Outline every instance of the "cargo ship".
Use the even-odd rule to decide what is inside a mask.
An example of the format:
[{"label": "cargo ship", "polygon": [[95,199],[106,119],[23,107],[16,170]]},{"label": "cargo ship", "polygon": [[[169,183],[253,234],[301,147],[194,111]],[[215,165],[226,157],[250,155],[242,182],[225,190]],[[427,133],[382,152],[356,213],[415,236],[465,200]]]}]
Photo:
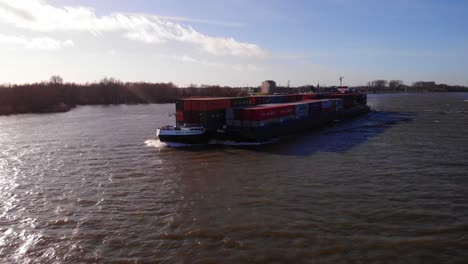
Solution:
[{"label": "cargo ship", "polygon": [[176,111],[176,124],[157,128],[157,136],[161,142],[171,142],[195,144],[201,144],[208,143],[211,139],[244,142],[264,142],[277,138],[320,127],[337,120],[343,120],[367,113],[369,109],[367,102],[367,95],[358,91],[347,90],[342,92],[330,93],[318,93],[271,95],[256,95],[244,97],[230,97],[188,98],[177,100],[175,105]]}]

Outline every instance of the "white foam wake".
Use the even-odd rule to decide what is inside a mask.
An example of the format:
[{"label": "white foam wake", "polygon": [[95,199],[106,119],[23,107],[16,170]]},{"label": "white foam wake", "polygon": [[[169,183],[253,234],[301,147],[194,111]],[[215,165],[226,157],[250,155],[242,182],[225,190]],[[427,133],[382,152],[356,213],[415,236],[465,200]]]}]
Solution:
[{"label": "white foam wake", "polygon": [[264,142],[242,142],[223,140],[210,140],[208,143],[204,144],[190,144],[186,143],[170,142],[163,142],[157,139],[149,139],[144,142],[147,147],[162,148],[170,147],[171,148],[179,148],[183,147],[200,146],[216,145],[235,146],[255,146],[269,144],[277,142],[277,140],[272,140]]}]

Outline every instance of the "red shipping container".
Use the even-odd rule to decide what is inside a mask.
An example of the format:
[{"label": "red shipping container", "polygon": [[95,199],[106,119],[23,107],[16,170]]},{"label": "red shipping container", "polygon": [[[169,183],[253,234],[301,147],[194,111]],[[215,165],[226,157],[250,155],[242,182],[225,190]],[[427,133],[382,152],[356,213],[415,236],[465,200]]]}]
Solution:
[{"label": "red shipping container", "polygon": [[288,106],[284,106],[279,108],[278,111],[278,117],[293,115],[295,114],[296,105],[289,105]]},{"label": "red shipping container", "polygon": [[318,98],[317,94],[302,94],[302,100],[318,99],[316,98]]},{"label": "red shipping container", "polygon": [[242,120],[254,121],[258,121],[276,118],[284,116],[293,115],[295,114],[295,105],[281,105],[279,106],[271,106],[257,107],[245,109],[242,109]]},{"label": "red shipping container", "polygon": [[228,108],[231,106],[231,100],[226,98],[220,99],[202,98],[204,99],[195,99],[191,100],[191,110],[194,111],[207,111],[220,110]]},{"label": "red shipping container", "polygon": [[183,111],[179,110],[177,110],[176,113],[176,121],[179,122],[183,122],[184,120],[184,116]]},{"label": "red shipping container", "polygon": [[190,111],[191,109],[191,100],[186,100],[188,99],[184,100],[184,110],[186,111]]},{"label": "red shipping container", "polygon": [[264,102],[264,97],[262,96],[255,96],[251,97],[252,99],[252,104],[255,105],[263,104]]}]

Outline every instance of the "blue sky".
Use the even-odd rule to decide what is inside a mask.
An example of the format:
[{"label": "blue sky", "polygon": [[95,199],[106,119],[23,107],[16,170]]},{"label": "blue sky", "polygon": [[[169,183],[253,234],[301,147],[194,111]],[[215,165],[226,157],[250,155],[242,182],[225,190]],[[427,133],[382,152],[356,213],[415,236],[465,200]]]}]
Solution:
[{"label": "blue sky", "polygon": [[344,76],[348,85],[361,85],[376,79],[399,79],[408,84],[418,80],[435,81],[441,83],[468,85],[468,1],[370,1],[331,0],[327,1],[251,1],[245,0],[225,1],[139,0],[103,0],[99,1],[83,0],[0,0],[0,54],[6,62],[0,68],[0,82],[25,82],[46,80],[51,74],[61,74],[66,81],[87,82],[110,76],[127,81],[172,81],[178,84],[258,85],[263,79],[273,79],[284,85],[289,79],[293,85],[316,84],[336,85],[340,76]]}]

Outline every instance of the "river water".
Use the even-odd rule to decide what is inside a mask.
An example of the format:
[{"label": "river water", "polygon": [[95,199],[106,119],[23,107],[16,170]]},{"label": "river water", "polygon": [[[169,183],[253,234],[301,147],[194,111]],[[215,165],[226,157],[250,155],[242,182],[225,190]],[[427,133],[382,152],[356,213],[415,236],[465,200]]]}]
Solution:
[{"label": "river water", "polygon": [[468,260],[468,94],[464,93],[432,94],[399,94],[369,95],[369,103],[375,111],[367,116],[301,135],[283,139],[276,143],[257,146],[207,146],[192,148],[170,148],[155,140],[156,127],[174,122],[167,114],[174,112],[174,105],[92,106],[79,107],[67,113],[38,115],[34,114],[0,117],[0,263],[225,263],[229,262],[324,263],[396,263],[462,263]]}]

